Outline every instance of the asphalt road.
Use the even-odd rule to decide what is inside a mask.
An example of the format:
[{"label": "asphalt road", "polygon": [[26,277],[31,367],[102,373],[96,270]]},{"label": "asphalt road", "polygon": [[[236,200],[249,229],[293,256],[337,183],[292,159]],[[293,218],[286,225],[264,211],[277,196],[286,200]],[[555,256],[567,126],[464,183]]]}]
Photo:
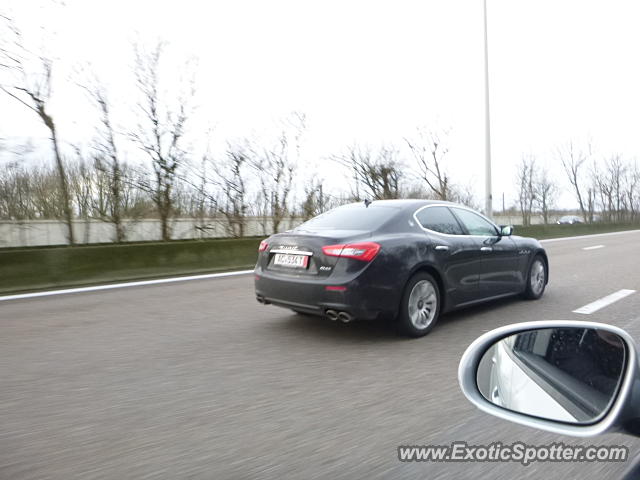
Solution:
[{"label": "asphalt road", "polygon": [[[458,362],[467,345],[483,332],[508,323],[545,319],[577,319],[606,322],[623,327],[640,340],[640,293],[633,294],[589,316],[572,313],[575,309],[620,289],[640,289],[640,233],[624,234],[545,243],[551,262],[551,281],[541,301],[507,300],[447,315],[428,337],[412,340],[400,338],[387,323],[339,324],[255,303],[251,275],[217,279],[0,302],[0,479],[151,479],[364,478],[450,479],[617,478],[625,466],[620,464],[539,463],[525,467],[514,463],[399,463],[397,445],[447,444],[457,440],[472,444],[509,443],[624,444],[640,454],[640,440],[616,434],[585,440],[540,432],[493,418],[475,409],[461,394],[456,378]],[[581,249],[593,245],[605,245],[595,250]]]}]

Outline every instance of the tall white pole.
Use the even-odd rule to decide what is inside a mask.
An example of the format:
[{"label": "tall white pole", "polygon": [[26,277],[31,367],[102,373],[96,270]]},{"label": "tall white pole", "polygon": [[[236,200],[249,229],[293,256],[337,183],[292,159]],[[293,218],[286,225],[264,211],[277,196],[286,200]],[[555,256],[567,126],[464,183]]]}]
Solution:
[{"label": "tall white pole", "polygon": [[490,131],[490,112],[489,89],[488,49],[487,9],[487,0],[483,0],[484,26],[484,59],[485,93],[485,213],[486,217],[492,217],[492,195],[491,172],[491,154]]}]

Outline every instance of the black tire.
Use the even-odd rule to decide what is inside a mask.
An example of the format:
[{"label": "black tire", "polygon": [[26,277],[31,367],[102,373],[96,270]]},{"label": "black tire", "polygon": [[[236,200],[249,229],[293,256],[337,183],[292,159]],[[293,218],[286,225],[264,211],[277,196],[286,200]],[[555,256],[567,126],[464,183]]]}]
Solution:
[{"label": "black tire", "polygon": [[[438,284],[432,276],[425,272],[419,272],[412,277],[407,284],[404,291],[397,320],[398,329],[401,334],[412,337],[421,337],[429,333],[434,327],[439,319],[441,303],[441,295]],[[427,299],[430,298],[432,293],[435,298],[435,304],[430,308]],[[424,326],[418,325],[424,320]],[[415,294],[412,299],[412,292]],[[417,287],[419,289],[414,292]]]},{"label": "black tire", "polygon": [[[528,271],[526,279],[526,287],[523,296],[525,299],[536,300],[540,298],[544,293],[546,287],[548,270],[547,265],[544,259],[541,255],[536,255],[532,261]],[[540,275],[544,275],[541,278]]]}]

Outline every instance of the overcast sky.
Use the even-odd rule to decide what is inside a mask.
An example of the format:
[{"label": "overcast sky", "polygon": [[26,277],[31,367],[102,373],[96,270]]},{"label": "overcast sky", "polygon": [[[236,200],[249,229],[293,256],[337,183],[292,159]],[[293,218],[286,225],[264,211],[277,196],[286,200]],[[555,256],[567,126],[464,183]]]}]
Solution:
[{"label": "overcast sky", "polygon": [[[56,59],[57,81],[53,107],[65,140],[79,142],[89,138],[96,117],[74,82],[78,66],[89,62],[109,89],[123,120],[130,113],[134,86],[131,72],[133,40],[153,44],[159,37],[169,42],[178,75],[184,58],[198,58],[198,122],[193,131],[213,126],[217,140],[260,133],[294,110],[306,113],[308,122],[305,156],[313,160],[329,185],[341,185],[333,173],[335,166],[321,160],[355,141],[377,145],[383,142],[399,144],[419,126],[451,129],[448,167],[455,182],[475,184],[478,200],[484,195],[482,0],[361,1],[247,0],[217,1],[66,0],[62,9],[47,2],[4,0],[7,7],[33,43],[45,26],[46,47]],[[508,205],[513,200],[515,167],[523,154],[534,154],[560,178],[562,171],[554,162],[553,149],[572,139],[578,143],[590,137],[599,156],[620,153],[631,159],[640,155],[640,63],[638,53],[640,44],[639,1],[488,0],[494,205],[500,209],[502,192],[506,192]],[[6,96],[0,96],[0,137],[47,137],[34,115]],[[569,192],[561,198],[561,206],[573,206]]]}]

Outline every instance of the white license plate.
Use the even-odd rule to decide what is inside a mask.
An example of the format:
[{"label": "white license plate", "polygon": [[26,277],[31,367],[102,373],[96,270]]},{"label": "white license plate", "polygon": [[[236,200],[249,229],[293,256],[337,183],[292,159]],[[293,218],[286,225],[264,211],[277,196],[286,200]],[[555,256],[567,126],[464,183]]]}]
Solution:
[{"label": "white license plate", "polygon": [[308,256],[304,255],[289,254],[277,253],[274,257],[274,265],[293,268],[306,268],[308,264]]}]

